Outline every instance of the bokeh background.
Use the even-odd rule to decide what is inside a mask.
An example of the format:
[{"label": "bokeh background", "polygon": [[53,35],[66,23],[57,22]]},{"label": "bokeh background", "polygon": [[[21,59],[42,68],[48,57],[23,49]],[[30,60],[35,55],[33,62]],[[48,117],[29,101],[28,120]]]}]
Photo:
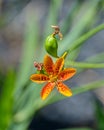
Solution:
[{"label": "bokeh background", "polygon": [[[3,88],[7,89],[7,93],[4,94],[5,99],[1,98],[4,103],[8,104],[7,98],[9,97],[8,82],[8,77],[12,70],[13,75],[12,79],[15,83],[18,78],[18,85],[20,81],[24,89],[30,82],[29,77],[34,67],[32,63],[35,60],[40,61],[44,58],[42,56],[46,53],[44,49],[44,43],[45,39],[48,35],[52,33],[51,25],[59,25],[64,37],[62,41],[58,44],[61,44],[61,49],[59,50],[59,54],[66,49],[68,45],[79,37],[93,28],[103,23],[104,23],[104,0],[61,0],[57,1],[53,0],[1,0],[0,3],[0,92],[2,96]],[[39,130],[43,129],[48,130],[52,130],[68,128],[77,127],[89,127],[88,130],[93,129],[103,130],[104,128],[103,124],[104,118],[104,112],[103,108],[104,104],[104,87],[93,91],[83,93],[60,101],[37,110],[35,114],[33,113],[26,127],[15,127],[18,126],[18,122],[13,126],[11,122],[14,122],[12,116],[7,124],[7,128],[13,130],[25,130],[25,128],[31,130]],[[104,53],[104,30],[102,30],[84,43],[74,57],[77,61],[83,61],[86,59],[99,53]],[[76,76],[71,80],[66,82],[67,85],[73,87],[88,83],[95,81],[99,79],[104,79],[104,69],[87,69],[80,74]],[[25,68],[23,72],[18,70],[21,68]],[[23,81],[17,77],[19,76],[25,79]],[[104,64],[104,55],[102,55],[102,61]],[[4,105],[5,110],[3,111],[5,112],[6,108],[9,105]],[[29,69],[25,67],[30,63]],[[28,55],[32,56],[30,61]],[[13,89],[13,91],[19,90],[16,87],[16,90]],[[14,107],[16,103],[14,99]],[[11,113],[15,113],[16,109],[15,110]],[[29,72],[26,70],[31,70]],[[0,129],[1,130],[5,129]]]}]

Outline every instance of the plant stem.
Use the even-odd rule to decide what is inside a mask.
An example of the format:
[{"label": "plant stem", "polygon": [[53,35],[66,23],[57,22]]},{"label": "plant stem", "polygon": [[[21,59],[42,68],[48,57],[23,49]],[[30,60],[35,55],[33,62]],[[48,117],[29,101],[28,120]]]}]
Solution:
[{"label": "plant stem", "polygon": [[67,61],[66,60],[66,65],[69,65],[74,67],[83,68],[104,68],[104,63],[91,63],[81,62]]},{"label": "plant stem", "polygon": [[84,43],[82,42],[84,42],[94,35],[98,32],[104,29],[104,24],[102,24],[98,26],[85,34],[78,39],[74,42],[73,42],[72,46],[66,51],[70,52],[77,48],[77,47],[82,46],[80,45]]}]

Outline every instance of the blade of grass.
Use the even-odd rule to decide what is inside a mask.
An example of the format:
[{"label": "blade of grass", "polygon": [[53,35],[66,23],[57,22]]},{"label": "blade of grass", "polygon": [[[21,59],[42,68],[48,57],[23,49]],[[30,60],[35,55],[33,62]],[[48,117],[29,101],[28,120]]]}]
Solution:
[{"label": "blade of grass", "polygon": [[29,121],[25,121],[23,122],[18,124],[14,122],[11,123],[11,126],[9,126],[8,130],[28,130],[27,126],[29,125],[28,122]]},{"label": "blade of grass", "polygon": [[[72,52],[70,55],[70,59],[69,56],[68,56],[67,60],[69,58],[69,60],[76,60],[74,59],[78,56],[80,49],[81,45],[88,39],[100,31],[104,29],[104,24],[102,24],[98,26],[87,33],[82,36],[77,40],[75,41],[71,47],[67,50],[69,53]],[[102,57],[103,59],[103,53],[102,56],[98,58],[102,59],[100,58]],[[90,59],[89,59],[90,61],[92,60]],[[72,54],[72,55],[71,56],[71,54]],[[98,59],[97,58],[97,60],[98,60]]]},{"label": "blade of grass", "polygon": [[40,93],[43,85],[39,85],[34,83],[31,83],[23,94],[21,98],[17,104],[16,102],[15,108],[15,112],[13,120],[16,122],[14,123],[21,123],[27,120],[33,116],[37,111],[39,109],[46,104],[47,104],[52,97],[54,95],[49,96],[49,98],[47,100],[43,101],[40,96]]},{"label": "blade of grass", "polygon": [[[86,26],[84,30],[86,31],[90,29],[96,22],[99,18],[99,16],[98,11],[99,13],[98,9],[100,9],[100,11],[103,7],[99,4],[102,4],[100,2],[102,1],[98,1],[97,8],[96,6],[97,9],[96,9],[94,14],[92,18],[89,20],[89,24]],[[75,60],[77,57],[80,51],[81,47],[82,46],[78,47],[74,50],[73,50],[71,54],[70,52],[70,60]],[[96,0],[96,2],[97,2],[97,1]],[[92,19],[92,20],[91,21],[91,19]],[[70,41],[70,40],[69,39],[69,41]],[[73,42],[72,41],[72,43],[73,43]]]},{"label": "blade of grass", "polygon": [[89,24],[94,18],[97,10],[96,9],[98,5],[99,1],[97,0],[93,1],[95,2],[92,1],[88,1],[84,2],[83,6],[82,4],[82,8],[79,12],[79,15],[78,16],[80,17],[79,21],[78,19],[76,23],[76,18],[74,22],[73,20],[74,23],[74,27],[73,25],[72,28],[70,31],[62,41],[62,44],[60,45],[60,49],[59,49],[62,54],[63,49],[64,50],[66,50],[66,48],[71,46],[72,44],[73,46],[73,41],[77,39],[82,33],[85,29],[86,31],[86,29]]},{"label": "blade of grass", "polygon": [[[23,52],[22,52],[23,54],[21,58],[21,63],[18,73],[16,83],[16,87],[15,96],[16,98],[20,96],[19,94],[21,93],[24,86],[27,82],[31,73],[32,70],[31,69],[33,65],[34,58],[34,54],[36,59],[38,52],[37,54],[38,38],[38,24],[36,20],[35,21],[34,16],[32,13],[30,16],[30,13],[28,17],[27,15],[26,28],[26,32],[24,37]],[[31,18],[31,22],[30,20]]]},{"label": "blade of grass", "polygon": [[[41,108],[46,105],[57,101],[66,98],[62,96],[58,94],[58,96],[56,92],[52,92],[52,93],[47,100],[43,101],[42,101],[40,97],[40,93],[41,85],[40,87],[33,83],[33,85],[32,83],[29,87],[28,85],[27,93],[28,95],[30,94],[32,95],[28,97],[29,98],[30,98],[27,103],[27,96],[26,94],[26,98],[24,95],[23,99],[21,98],[22,100],[26,100],[23,102],[25,102],[24,104],[26,105],[22,106],[19,112],[19,113],[16,114],[16,118],[17,122],[22,120],[22,121],[26,119],[27,119],[33,115],[33,113],[34,113]],[[88,89],[84,91],[86,91],[93,89],[97,88],[95,87],[101,87],[97,84],[98,82],[99,83],[101,82],[99,81],[96,82],[94,84],[94,82],[90,84],[90,87],[91,88],[86,88],[87,87],[89,86],[89,84],[85,85],[85,87],[85,89]],[[96,61],[96,59],[102,58],[98,61],[101,62],[102,62],[103,59],[102,59],[104,55],[104,53],[102,53],[97,55],[96,55],[89,58],[91,61],[93,58],[93,61]],[[82,93],[84,90],[84,86],[82,89],[81,87]],[[19,102],[19,105],[21,105],[21,102]],[[55,101],[54,99],[53,97],[55,97]],[[80,89],[80,88],[79,86],[78,89]],[[73,92],[74,94],[74,89]],[[25,108],[27,109],[22,109]],[[33,103],[34,101],[34,105]],[[102,84],[102,81],[101,83]],[[104,82],[103,83],[104,85]],[[32,107],[29,107],[30,106]]]},{"label": "blade of grass", "polygon": [[66,61],[74,61],[78,56],[80,52],[81,48],[81,46],[79,47],[74,50],[68,55],[67,54]]},{"label": "blade of grass", "polygon": [[[32,101],[36,102],[34,101],[38,99],[37,98],[41,97],[40,96],[40,92],[42,87],[40,87],[44,85],[38,84],[39,85],[32,83],[27,87],[29,88],[26,88],[21,96],[21,97],[15,105],[14,107],[14,111],[16,112],[21,110],[22,109],[26,108],[28,106],[28,102],[29,103]],[[29,106],[31,106],[30,104]]]},{"label": "blade of grass", "polygon": [[[30,97],[30,101],[29,101],[27,106],[29,106],[24,108],[26,109],[23,109],[16,113],[14,117],[16,122],[18,122],[16,123],[24,121],[26,120],[32,116],[33,116],[33,112],[35,114],[37,111],[38,110],[45,106],[49,104],[51,104],[63,99],[64,99],[68,98],[58,93],[57,94],[55,89],[47,99],[43,101],[40,97],[40,94],[35,100],[35,94],[33,95],[32,92],[35,93],[36,93],[36,91],[33,92],[32,90],[31,94],[34,97]],[[85,85],[83,85],[79,87],[72,89],[73,95],[73,96],[81,93],[86,92],[90,90],[96,89],[101,87],[104,86],[104,80],[97,80],[99,81],[95,81],[91,83],[89,83]],[[32,107],[29,107],[30,106]]]},{"label": "blade of grass", "polygon": [[73,43],[67,51],[70,52],[72,51],[83,44],[85,41],[97,33],[102,30],[104,30],[104,24],[102,24],[98,26],[87,33],[82,36],[77,40]]},{"label": "blade of grass", "polygon": [[[32,117],[34,113],[42,107],[50,103],[52,103],[53,95],[49,97],[46,101],[42,101],[40,97],[40,94],[39,96],[35,96],[39,94],[40,93],[36,92],[41,88],[38,89],[39,85],[36,85],[37,88],[33,87],[35,88],[33,90],[35,91],[31,91],[32,90],[30,88],[30,84],[28,87],[29,89],[27,90],[26,89],[29,100],[26,99],[28,98],[24,98],[26,95],[23,97],[21,102],[24,102],[19,109],[19,111],[15,111],[18,113],[14,113],[17,115],[15,115],[15,119],[18,119],[14,121],[18,121],[16,122],[17,124],[20,120],[21,129],[22,127],[21,123],[22,125],[22,122],[24,126],[24,123],[27,123],[23,121],[25,121],[31,117]],[[19,127],[18,125],[18,129],[20,130]],[[21,130],[23,130],[22,128]],[[30,90],[30,91],[29,91],[28,90]]]}]

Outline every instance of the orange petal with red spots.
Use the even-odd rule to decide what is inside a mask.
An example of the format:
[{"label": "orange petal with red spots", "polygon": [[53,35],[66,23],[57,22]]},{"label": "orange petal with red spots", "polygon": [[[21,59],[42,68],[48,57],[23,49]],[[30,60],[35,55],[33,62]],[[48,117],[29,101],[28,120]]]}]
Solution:
[{"label": "orange petal with red spots", "polygon": [[47,55],[44,57],[44,68],[48,75],[49,73],[49,75],[52,74],[53,74],[53,68],[54,64],[51,57]]},{"label": "orange petal with red spots", "polygon": [[50,83],[52,82],[48,83],[43,87],[43,88],[41,92],[41,97],[43,100],[47,98],[47,97],[53,89],[55,85],[55,83]]},{"label": "orange petal with red spots", "polygon": [[47,81],[49,81],[49,77],[43,74],[34,74],[30,76],[30,80],[32,80],[34,82],[39,83],[43,83]]},{"label": "orange petal with red spots", "polygon": [[61,58],[58,58],[55,64],[54,69],[54,73],[57,74],[61,71],[64,64],[64,58],[60,57]]},{"label": "orange petal with red spots", "polygon": [[58,78],[58,79],[63,81],[68,79],[75,75],[76,71],[76,69],[72,68],[68,68],[66,69],[65,69],[59,73]]},{"label": "orange petal with red spots", "polygon": [[72,92],[71,89],[69,89],[66,85],[61,82],[58,82],[57,84],[57,88],[59,92],[65,96],[72,96]]}]

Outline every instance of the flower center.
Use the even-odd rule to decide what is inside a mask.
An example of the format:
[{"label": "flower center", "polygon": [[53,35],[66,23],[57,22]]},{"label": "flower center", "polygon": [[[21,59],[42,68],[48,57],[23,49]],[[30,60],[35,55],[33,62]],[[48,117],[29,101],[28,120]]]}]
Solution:
[{"label": "flower center", "polygon": [[49,77],[51,82],[56,82],[57,80],[57,76],[50,75]]}]

